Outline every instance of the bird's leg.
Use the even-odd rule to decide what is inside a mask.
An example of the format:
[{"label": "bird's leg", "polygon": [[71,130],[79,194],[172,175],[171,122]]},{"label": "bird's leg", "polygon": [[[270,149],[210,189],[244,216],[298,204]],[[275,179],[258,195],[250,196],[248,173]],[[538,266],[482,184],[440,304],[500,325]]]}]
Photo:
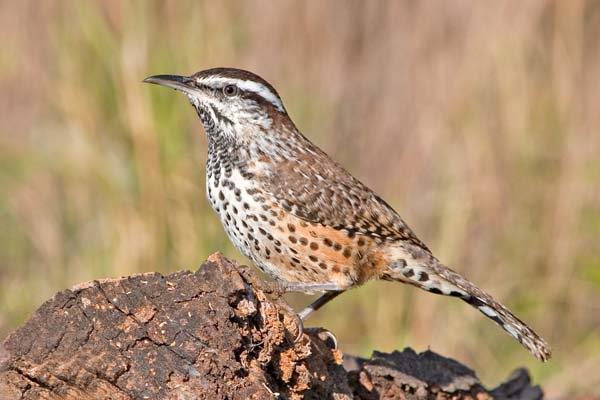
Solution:
[{"label": "bird's leg", "polygon": [[[328,291],[322,295],[318,298],[312,303],[297,314],[298,320],[300,324],[298,326],[301,328],[300,333],[296,340],[297,341],[301,336],[304,331],[309,332],[316,329],[315,334],[322,330],[319,328],[303,328],[303,322],[308,316],[322,307],[327,303],[339,295],[344,292],[341,290],[337,290],[335,291]],[[331,340],[333,345],[333,349],[338,349],[338,343],[337,339],[333,333],[327,330],[324,330]]]},{"label": "bird's leg", "polygon": [[[332,290],[326,292],[318,298],[312,303],[297,314],[295,315],[296,319],[296,325],[298,328],[298,333],[294,341],[297,342],[302,336],[305,331],[311,331],[311,329],[304,329],[303,322],[308,316],[322,307],[328,302],[336,297],[342,293],[343,293],[343,290]],[[332,340],[334,344],[334,348],[337,348],[337,338],[331,332],[327,331]],[[307,285],[313,287],[318,285],[309,285]]]},{"label": "bird's leg", "polygon": [[342,290],[338,284],[332,283],[320,283],[316,284],[296,282],[281,282],[279,284],[281,289],[285,292],[301,292],[305,293],[310,294],[317,292],[321,292],[340,291]]},{"label": "bird's leg", "polygon": [[318,298],[312,303],[298,314],[303,321],[313,312],[319,309],[328,302],[344,292],[344,289],[335,283],[320,283],[316,284],[296,282],[281,282],[280,285],[281,289],[286,292],[290,291],[295,292],[311,293],[316,292],[326,292]]},{"label": "bird's leg", "polygon": [[[301,311],[296,316],[296,324],[298,328],[298,334],[295,340],[296,343],[302,336],[304,332],[312,331],[315,328],[309,329],[305,329],[303,326],[303,322],[308,316],[322,307],[331,300],[336,297],[344,291],[340,286],[334,283],[328,283],[320,284],[279,282],[280,287],[283,291],[302,292],[306,293],[315,292],[320,292],[325,291],[325,293],[318,298],[312,303]],[[337,339],[331,332],[326,331],[329,335],[335,348],[337,348]]]},{"label": "bird's leg", "polygon": [[328,291],[315,300],[315,301],[298,313],[298,315],[303,322],[308,316],[319,309],[327,303],[342,293],[344,291],[338,290],[336,291]]}]

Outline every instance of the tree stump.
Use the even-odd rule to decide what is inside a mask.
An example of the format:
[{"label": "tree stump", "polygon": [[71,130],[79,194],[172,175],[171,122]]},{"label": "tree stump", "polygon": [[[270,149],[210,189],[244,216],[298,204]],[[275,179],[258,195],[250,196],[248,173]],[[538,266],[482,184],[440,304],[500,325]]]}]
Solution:
[{"label": "tree stump", "polygon": [[59,293],[42,305],[25,325],[11,333],[0,348],[0,399],[270,399],[276,397],[286,399],[503,399],[526,400],[540,399],[544,396],[538,387],[531,386],[526,370],[517,370],[507,382],[492,391],[483,387],[472,370],[457,362],[429,351],[419,354],[410,349],[389,354],[375,352],[369,360],[345,356],[336,348],[325,331],[311,330],[298,337],[297,317],[275,287],[260,280],[252,268],[238,265],[215,253],[195,273],[183,271],[164,276],[155,272],[120,278],[93,281]]}]

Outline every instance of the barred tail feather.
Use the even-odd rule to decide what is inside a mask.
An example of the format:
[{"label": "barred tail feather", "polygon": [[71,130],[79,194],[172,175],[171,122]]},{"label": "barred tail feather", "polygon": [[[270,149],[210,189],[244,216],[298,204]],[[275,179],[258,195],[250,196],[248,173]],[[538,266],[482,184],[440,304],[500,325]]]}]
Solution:
[{"label": "barred tail feather", "polygon": [[537,358],[542,361],[548,361],[551,356],[551,350],[545,340],[543,339],[526,324],[517,317],[505,306],[462,276],[444,265],[434,262],[426,266],[407,265],[403,263],[399,269],[393,264],[390,272],[395,272],[383,279],[399,280],[433,293],[457,297],[476,308],[483,314],[495,322],[509,334],[516,339]]},{"label": "barred tail feather", "polygon": [[461,299],[479,310],[479,311],[502,327],[505,331],[516,339],[536,357],[542,361],[547,361],[551,356],[551,351],[545,340],[543,339],[525,323],[517,317],[505,306],[496,300],[490,295],[479,288],[465,278],[445,266],[438,264],[433,267],[436,274],[457,287],[467,293]]}]

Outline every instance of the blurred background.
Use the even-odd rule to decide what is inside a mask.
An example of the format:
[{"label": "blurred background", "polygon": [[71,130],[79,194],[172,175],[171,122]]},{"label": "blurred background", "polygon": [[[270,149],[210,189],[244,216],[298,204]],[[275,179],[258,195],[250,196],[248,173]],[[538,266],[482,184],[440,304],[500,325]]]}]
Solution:
[{"label": "blurred background", "polygon": [[[1,0],[0,5],[0,247],[0,339],[24,321],[46,298],[78,282],[145,271],[169,272],[196,268],[214,250],[244,261],[232,247],[204,196],[205,135],[185,96],[140,83],[145,76],[162,73],[188,74],[214,66],[234,66],[258,72],[278,89],[292,118],[306,135],[393,205],[440,258],[497,296],[537,329],[554,347],[554,359],[542,365],[492,323],[461,302],[420,292],[408,286],[374,282],[340,297],[309,321],[335,331],[344,352],[367,356],[374,350],[389,351],[410,346],[420,351],[428,348],[471,365],[488,385],[496,384],[518,366],[527,366],[550,397],[579,392],[597,392],[600,381],[600,173],[600,1],[420,1],[237,2],[157,1],[50,2]],[[297,308],[309,302],[310,297],[298,295],[290,299]]]}]

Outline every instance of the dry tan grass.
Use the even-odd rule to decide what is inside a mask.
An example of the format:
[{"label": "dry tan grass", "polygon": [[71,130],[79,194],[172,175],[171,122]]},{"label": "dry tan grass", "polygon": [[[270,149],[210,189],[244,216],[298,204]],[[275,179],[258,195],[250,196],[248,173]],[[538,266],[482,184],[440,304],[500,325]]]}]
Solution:
[{"label": "dry tan grass", "polygon": [[392,203],[438,256],[513,307],[555,346],[555,360],[542,366],[482,316],[459,303],[396,285],[373,283],[341,297],[312,321],[335,330],[345,351],[362,354],[408,346],[423,350],[427,346],[473,365],[490,381],[525,363],[554,395],[599,383],[600,329],[600,3],[592,1],[452,2],[349,1],[153,2],[50,2],[0,1],[0,34],[4,41],[0,59],[0,107],[0,333],[9,331],[52,293],[81,281],[142,271],[192,268],[216,249],[235,255],[203,195],[203,166],[206,142],[200,124],[182,96],[141,85],[142,78],[153,73],[189,73],[211,66],[235,66],[256,71],[277,86],[291,114],[304,133]]}]

